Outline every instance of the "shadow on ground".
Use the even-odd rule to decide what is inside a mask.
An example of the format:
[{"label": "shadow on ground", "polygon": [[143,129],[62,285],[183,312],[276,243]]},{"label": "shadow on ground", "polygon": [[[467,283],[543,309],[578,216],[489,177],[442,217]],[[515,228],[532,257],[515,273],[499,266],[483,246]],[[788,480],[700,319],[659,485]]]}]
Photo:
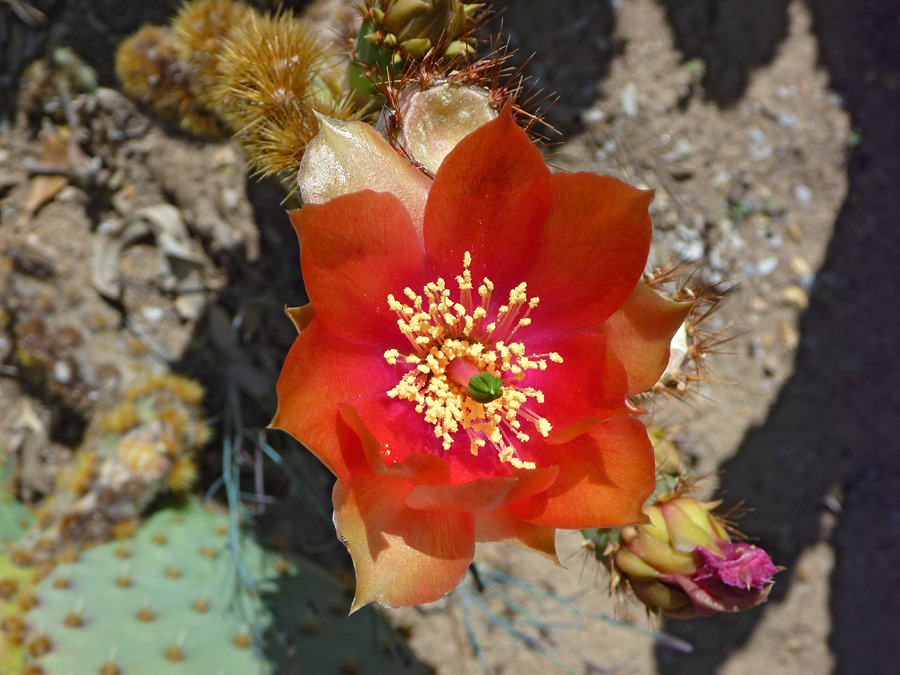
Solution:
[{"label": "shadow on ground", "polygon": [[[493,36],[502,31],[512,53],[510,63],[517,67],[524,65],[523,73],[528,79],[525,87],[534,86],[536,95],[537,109],[545,111],[544,119],[564,137],[569,137],[582,129],[581,112],[597,99],[617,48],[615,36],[615,15],[610,0],[567,0],[563,3],[540,0],[496,0],[491,4],[497,15],[489,26]],[[561,140],[557,134],[538,128],[552,143]],[[535,107],[526,105],[527,110]]]},{"label": "shadow on ground", "polygon": [[[742,522],[742,529],[757,534],[778,563],[788,566],[771,595],[770,608],[786,595],[792,583],[792,571],[802,550],[820,540],[823,499],[836,489],[843,497],[843,508],[831,538],[837,557],[831,583],[832,647],[838,673],[897,673],[897,619],[900,613],[900,451],[896,425],[900,415],[900,364],[894,344],[900,333],[897,273],[900,243],[894,195],[900,182],[900,45],[900,6],[875,0],[850,3],[810,0],[821,63],[829,72],[832,87],[842,96],[862,143],[851,153],[848,165],[849,191],[835,223],[834,235],[801,324],[802,337],[793,377],[784,386],[764,423],[747,434],[736,455],[723,466],[722,487],[732,501],[746,500],[755,509]],[[662,0],[686,58],[701,56],[708,61],[708,96],[724,106],[737,100],[744,91],[751,69],[770,60],[785,31],[787,3]],[[765,607],[745,614],[692,623],[667,622],[664,629],[691,641],[698,650],[690,657],[659,651],[660,671],[668,675],[715,672],[729,655],[746,643],[765,611]]]}]

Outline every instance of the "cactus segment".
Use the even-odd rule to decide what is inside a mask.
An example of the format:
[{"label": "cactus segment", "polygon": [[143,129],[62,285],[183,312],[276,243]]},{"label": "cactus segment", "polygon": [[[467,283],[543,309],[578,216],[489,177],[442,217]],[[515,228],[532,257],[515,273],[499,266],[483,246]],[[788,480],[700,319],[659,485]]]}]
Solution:
[{"label": "cactus segment", "polygon": [[385,620],[371,609],[346,617],[351,600],[331,575],[307,563],[289,564],[280,556],[260,547],[249,535],[236,544],[238,565],[232,555],[229,535],[231,524],[228,514],[209,510],[194,499],[181,506],[166,508],[151,516],[131,539],[101,545],[82,552],[76,561],[58,564],[37,586],[38,605],[26,616],[29,632],[27,644],[38,641],[49,649],[31,660],[51,674],[108,672],[113,666],[123,675],[156,675],[167,671],[215,673],[226,675],[268,675],[278,673],[426,673],[424,667],[414,660]]}]

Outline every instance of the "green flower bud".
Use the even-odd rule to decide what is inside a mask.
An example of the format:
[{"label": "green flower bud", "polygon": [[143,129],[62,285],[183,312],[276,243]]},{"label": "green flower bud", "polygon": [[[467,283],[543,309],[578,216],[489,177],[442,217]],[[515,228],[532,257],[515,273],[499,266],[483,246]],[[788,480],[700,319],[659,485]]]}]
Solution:
[{"label": "green flower bud", "polygon": [[396,37],[401,50],[407,56],[420,59],[432,46],[447,45],[458,39],[467,27],[467,19],[476,10],[478,6],[466,5],[456,0],[386,0],[382,28]]}]

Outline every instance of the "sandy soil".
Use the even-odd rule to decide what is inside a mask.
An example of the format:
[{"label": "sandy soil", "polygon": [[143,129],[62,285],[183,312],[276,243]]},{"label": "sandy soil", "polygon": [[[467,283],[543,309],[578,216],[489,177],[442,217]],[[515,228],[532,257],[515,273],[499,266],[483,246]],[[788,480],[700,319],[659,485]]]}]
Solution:
[{"label": "sandy soil", "polygon": [[[650,621],[639,608],[618,607],[606,594],[605,579],[574,533],[560,534],[562,570],[527,552],[486,545],[479,555],[481,578],[434,606],[389,613],[396,623],[409,627],[413,649],[441,674],[510,673],[886,673],[896,672],[900,607],[900,492],[898,364],[892,344],[899,333],[894,265],[900,251],[893,196],[900,182],[900,42],[900,8],[886,2],[659,0],[506,1],[504,28],[521,57],[537,53],[527,67],[542,87],[561,96],[547,118],[563,133],[547,153],[559,169],[611,173],[656,191],[654,259],[700,263],[704,280],[731,288],[717,324],[735,338],[709,361],[717,377],[691,405],[654,410],[658,420],[674,426],[707,492],[752,509],[739,524],[784,566],[768,604],[745,614],[690,622]],[[216,416],[237,396],[247,429],[262,429],[274,409],[274,381],[293,332],[279,309],[303,301],[294,241],[276,187],[248,180],[241,153],[230,143],[189,138],[111,90],[92,103],[74,90],[78,142],[84,161],[59,193],[24,216],[36,184],[27,164],[36,160],[64,116],[40,78],[20,79],[23,67],[53,46],[69,45],[95,69],[102,86],[116,88],[110,65],[115,43],[145,21],[162,22],[177,5],[45,0],[46,24],[31,30],[0,4],[0,240],[0,449],[14,458],[16,491],[27,500],[38,500],[79,442],[87,419],[116,400],[127,385],[145,373],[172,370],[200,378],[210,391],[208,410]],[[158,238],[142,236],[109,264],[119,268],[119,295],[103,299],[96,290],[98,236],[118,233],[141,207],[175,205],[196,261],[187,271],[162,254]],[[299,516],[293,504],[275,511],[268,528],[277,539],[296,536],[298,521],[307,526],[303,546],[331,540],[328,532]],[[322,562],[347,565],[342,549],[335,546],[317,554]],[[215,479],[220,461],[212,449],[203,463],[207,480]],[[312,473],[313,492],[328,495],[327,477]],[[301,456],[284,438],[272,438],[286,456]],[[286,487],[270,467],[271,491],[282,495]]]}]

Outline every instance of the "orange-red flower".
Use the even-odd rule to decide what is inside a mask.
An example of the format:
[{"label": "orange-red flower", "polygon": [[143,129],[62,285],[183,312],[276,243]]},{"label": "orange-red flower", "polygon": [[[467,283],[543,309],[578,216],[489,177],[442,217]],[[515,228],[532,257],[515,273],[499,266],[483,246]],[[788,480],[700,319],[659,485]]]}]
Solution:
[{"label": "orange-red flower", "polygon": [[473,557],[476,541],[506,541],[525,545],[555,559],[554,529],[611,526],[642,520],[641,505],[654,487],[653,452],[644,427],[626,399],[654,384],[666,366],[669,342],[688,308],[664,299],[640,281],[652,234],[647,208],[652,196],[614,179],[585,173],[552,175],[524,132],[505,113],[465,138],[442,162],[422,206],[416,189],[344,194],[290,213],[301,242],[301,266],[311,305],[289,311],[300,333],[286,360],[278,385],[279,407],[273,423],[305,444],[337,477],[334,494],[336,530],[353,557],[358,582],[354,608],[374,600],[393,607],[435,601],[459,583]]}]

